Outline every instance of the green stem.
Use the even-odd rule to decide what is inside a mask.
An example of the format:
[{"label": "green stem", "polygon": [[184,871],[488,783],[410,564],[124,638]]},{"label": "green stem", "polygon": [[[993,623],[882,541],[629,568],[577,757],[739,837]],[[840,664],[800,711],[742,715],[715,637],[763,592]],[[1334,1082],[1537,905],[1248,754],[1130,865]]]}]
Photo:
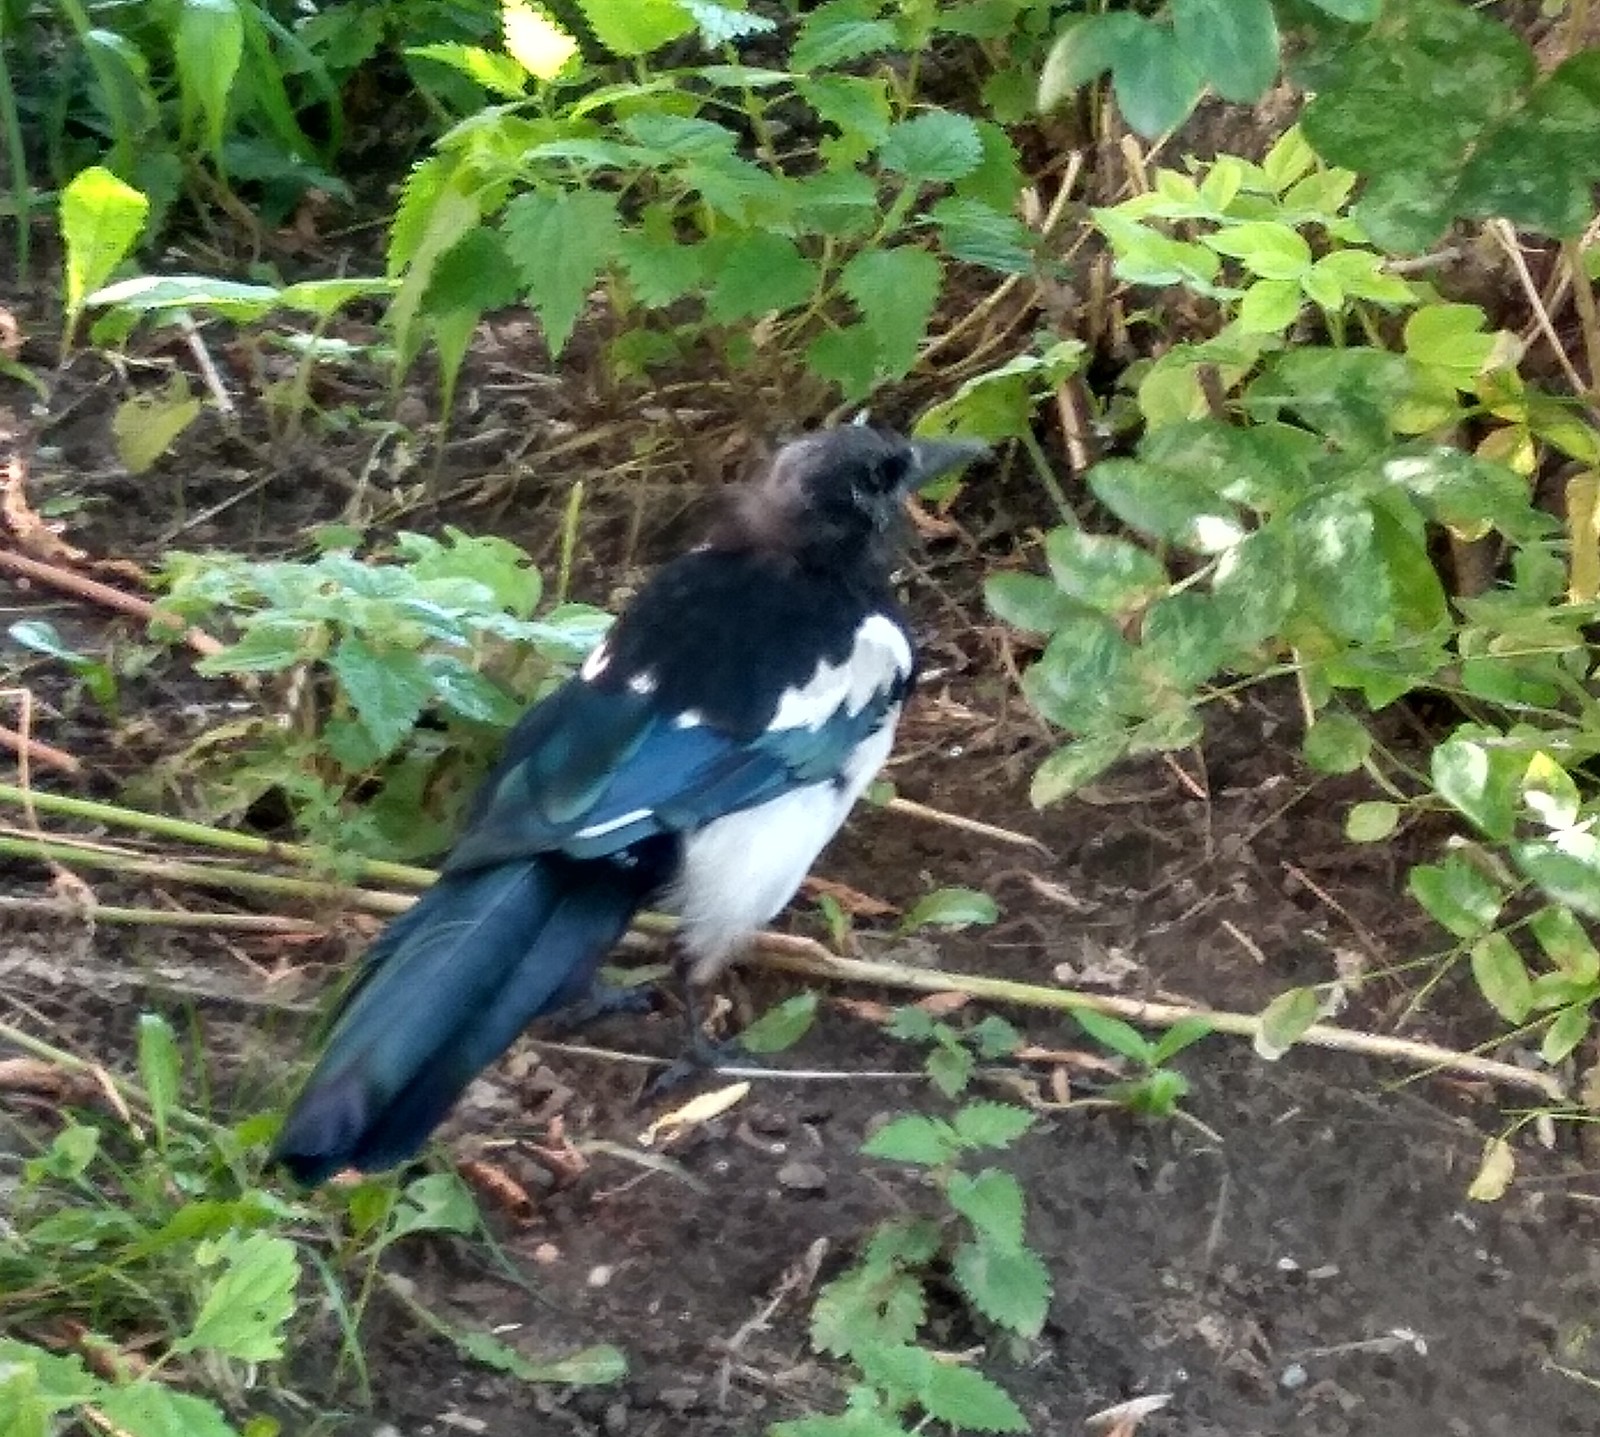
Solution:
[{"label": "green stem", "polygon": [[327,926],[309,920],[290,918],[274,914],[257,914],[140,908],[101,904],[81,905],[66,901],[0,896],[0,911],[37,914],[65,919],[81,919],[114,925],[198,928],[216,931],[257,932],[280,934],[323,934]]},{"label": "green stem", "polygon": [[403,913],[415,900],[409,895],[352,887],[338,883],[296,878],[221,866],[153,858],[82,846],[75,842],[0,835],[0,855],[110,869],[121,873],[244,892],[252,892],[328,904],[335,903],[387,914]]},{"label": "green stem", "polygon": [[[153,814],[104,803],[0,783],[0,803],[132,830],[212,848],[271,859],[323,871],[337,871],[353,862],[348,857],[303,845],[281,843],[164,815]],[[427,868],[369,859],[354,860],[355,874],[365,880],[416,888],[430,887],[436,876]]]},{"label": "green stem", "polygon": [[30,261],[31,228],[30,221],[32,197],[28,179],[22,130],[10,68],[4,56],[7,40],[6,5],[0,0],[0,124],[4,129],[12,199],[15,212],[17,243],[15,275],[18,285],[25,284]]}]

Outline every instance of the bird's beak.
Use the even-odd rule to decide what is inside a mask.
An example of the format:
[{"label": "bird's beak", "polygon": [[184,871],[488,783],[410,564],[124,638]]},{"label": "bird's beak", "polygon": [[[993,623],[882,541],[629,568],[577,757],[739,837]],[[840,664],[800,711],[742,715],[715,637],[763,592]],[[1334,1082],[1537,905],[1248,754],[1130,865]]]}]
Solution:
[{"label": "bird's beak", "polygon": [[919,491],[937,479],[990,453],[990,446],[982,441],[969,439],[916,439],[908,442],[914,459],[906,480],[906,491],[912,493]]}]

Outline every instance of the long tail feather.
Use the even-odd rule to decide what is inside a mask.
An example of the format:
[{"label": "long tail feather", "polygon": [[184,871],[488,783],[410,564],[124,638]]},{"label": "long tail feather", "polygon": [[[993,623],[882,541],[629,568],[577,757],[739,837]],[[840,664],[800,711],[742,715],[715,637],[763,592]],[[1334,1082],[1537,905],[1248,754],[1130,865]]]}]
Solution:
[{"label": "long tail feather", "polygon": [[578,864],[543,857],[471,872],[446,875],[379,938],[336,1016],[324,1052],[287,1116],[273,1154],[301,1184],[315,1184],[346,1167],[377,1171],[413,1157],[476,1074],[502,1053],[533,1018],[586,992],[597,965],[621,935],[643,898],[639,876],[608,863]]}]

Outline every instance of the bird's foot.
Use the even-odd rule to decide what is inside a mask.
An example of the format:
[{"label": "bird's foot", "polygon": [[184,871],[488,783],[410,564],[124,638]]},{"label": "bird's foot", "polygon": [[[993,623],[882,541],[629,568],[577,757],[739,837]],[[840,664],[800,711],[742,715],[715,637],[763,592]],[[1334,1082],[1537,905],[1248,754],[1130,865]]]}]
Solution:
[{"label": "bird's foot", "polygon": [[602,1018],[619,1014],[643,1015],[653,1011],[655,1004],[652,990],[648,985],[626,986],[595,984],[583,998],[564,1005],[548,1014],[542,1024],[546,1036],[553,1038],[565,1037]]},{"label": "bird's foot", "polygon": [[641,1101],[650,1102],[657,1100],[693,1081],[731,1066],[747,1069],[765,1067],[743,1049],[737,1039],[714,1040],[697,1028],[689,1039],[683,1052],[647,1084],[641,1095]]}]

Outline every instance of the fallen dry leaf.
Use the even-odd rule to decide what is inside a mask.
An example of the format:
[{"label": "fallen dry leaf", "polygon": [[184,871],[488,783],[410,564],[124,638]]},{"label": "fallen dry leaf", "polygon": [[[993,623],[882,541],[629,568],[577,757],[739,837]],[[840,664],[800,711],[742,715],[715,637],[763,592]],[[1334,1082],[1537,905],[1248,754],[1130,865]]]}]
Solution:
[{"label": "fallen dry leaf", "polygon": [[917,1001],[915,1007],[934,1017],[943,1017],[959,1011],[970,1004],[972,995],[954,990],[930,994]]},{"label": "fallen dry leaf", "polygon": [[467,1159],[457,1162],[457,1173],[469,1184],[503,1210],[522,1221],[530,1220],[534,1207],[533,1200],[527,1189],[500,1166],[480,1159]]},{"label": "fallen dry leaf", "polygon": [[655,1119],[638,1138],[643,1146],[651,1146],[663,1135],[671,1136],[704,1124],[726,1112],[746,1097],[751,1089],[750,1081],[742,1081],[699,1095],[686,1104]]},{"label": "fallen dry leaf", "polygon": [[1170,1393],[1148,1395],[1126,1401],[1104,1409],[1085,1418],[1084,1425],[1088,1429],[1100,1432],[1102,1437],[1133,1437],[1145,1418],[1167,1407],[1172,1399]]}]

